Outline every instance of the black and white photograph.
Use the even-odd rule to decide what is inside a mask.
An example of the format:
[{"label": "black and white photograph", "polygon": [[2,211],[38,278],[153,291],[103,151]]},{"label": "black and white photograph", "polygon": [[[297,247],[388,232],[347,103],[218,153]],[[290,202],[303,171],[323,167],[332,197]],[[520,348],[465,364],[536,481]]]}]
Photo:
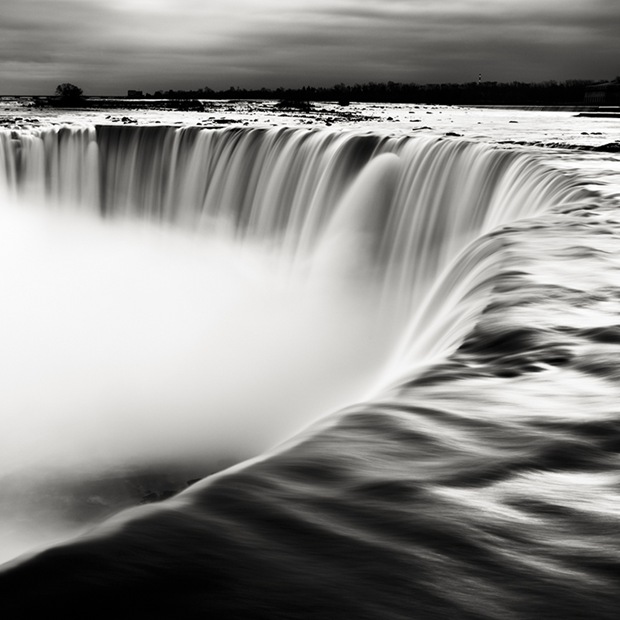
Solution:
[{"label": "black and white photograph", "polygon": [[616,620],[620,605],[620,1],[610,0],[0,0],[0,616],[5,620],[199,620]]}]

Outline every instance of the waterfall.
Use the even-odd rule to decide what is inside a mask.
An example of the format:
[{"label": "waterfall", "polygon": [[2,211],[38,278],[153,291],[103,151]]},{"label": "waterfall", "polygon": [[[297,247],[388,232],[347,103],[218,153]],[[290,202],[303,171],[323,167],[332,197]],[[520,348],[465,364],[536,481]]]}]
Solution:
[{"label": "waterfall", "polygon": [[95,616],[287,618],[490,618],[616,618],[618,607],[618,350],[618,207],[592,198],[578,178],[551,168],[537,153],[458,140],[296,129],[101,126],[0,132],[0,361],[2,426],[0,441],[0,561],[33,551],[0,568],[4,611],[19,619],[50,613],[80,619],[96,600]]},{"label": "waterfall", "polygon": [[[313,262],[326,271],[348,269],[381,284],[380,297],[389,322],[408,336],[400,345],[399,358],[408,368],[437,350],[431,345],[420,349],[413,341],[429,328],[421,315],[428,314],[428,295],[471,242],[499,226],[576,200],[583,192],[574,179],[549,168],[531,154],[460,140],[397,137],[284,128],[207,130],[198,128],[100,126],[82,129],[62,127],[23,134],[0,132],[0,187],[11,196],[89,211],[106,219],[124,218],[165,224],[240,243],[258,243],[276,253],[286,265]],[[487,269],[478,277],[488,279]]]}]

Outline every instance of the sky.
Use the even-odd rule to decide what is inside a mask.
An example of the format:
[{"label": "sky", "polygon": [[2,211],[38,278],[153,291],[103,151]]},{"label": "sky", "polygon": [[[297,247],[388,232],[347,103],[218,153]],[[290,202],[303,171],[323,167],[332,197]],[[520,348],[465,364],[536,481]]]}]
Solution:
[{"label": "sky", "polygon": [[578,79],[612,79],[620,74],[619,34],[620,30],[620,0],[0,0],[0,94],[52,94],[59,83],[69,82],[80,86],[87,95],[124,94],[129,88],[149,92],[166,89],[293,87],[392,81],[409,83],[470,82],[479,79],[494,81],[535,81]]}]

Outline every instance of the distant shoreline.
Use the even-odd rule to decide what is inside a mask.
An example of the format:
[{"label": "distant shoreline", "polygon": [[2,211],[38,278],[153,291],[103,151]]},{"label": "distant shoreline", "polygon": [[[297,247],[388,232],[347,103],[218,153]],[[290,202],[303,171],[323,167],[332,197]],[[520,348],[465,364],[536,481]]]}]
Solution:
[{"label": "distant shoreline", "polygon": [[[95,109],[115,109],[120,110],[143,109],[188,110],[199,111],[202,106],[208,112],[210,103],[233,103],[242,101],[253,102],[278,102],[278,98],[270,99],[254,98],[222,99],[214,99],[140,98],[136,99],[123,96],[94,96],[84,97],[84,102],[79,106],[68,106],[58,105],[51,101],[52,97],[44,97],[24,95],[0,95],[0,101],[12,101],[32,107],[68,109],[73,108],[82,110]],[[489,103],[485,104],[441,103],[415,103],[378,101],[374,102],[358,101],[351,101],[346,105],[399,105],[430,106],[441,105],[449,107],[458,107],[484,109],[499,109],[533,111],[559,111],[574,112],[595,117],[605,115],[616,117],[620,112],[620,106],[612,105],[561,104],[553,105]],[[310,104],[332,104],[339,105],[338,101],[330,100],[306,102]]]},{"label": "distant shoreline", "polygon": [[[72,88],[79,93],[79,97],[92,101],[122,100],[135,102],[178,101],[180,106],[192,106],[191,102],[201,101],[277,100],[300,105],[321,102],[334,102],[345,107],[352,103],[368,103],[431,105],[485,106],[519,108],[549,109],[609,106],[620,106],[620,76],[611,81],[605,82],[590,80],[569,80],[562,82],[549,81],[537,83],[511,82],[483,82],[424,84],[388,82],[347,85],[342,83],[329,87],[306,86],[299,88],[249,88],[231,87],[225,90],[215,90],[208,87],[188,90],[160,90],[150,93],[139,90],[128,90],[125,95],[85,96],[81,88],[71,84],[58,85]],[[30,98],[51,106],[57,105],[61,100],[58,90],[55,96],[31,95]]]}]

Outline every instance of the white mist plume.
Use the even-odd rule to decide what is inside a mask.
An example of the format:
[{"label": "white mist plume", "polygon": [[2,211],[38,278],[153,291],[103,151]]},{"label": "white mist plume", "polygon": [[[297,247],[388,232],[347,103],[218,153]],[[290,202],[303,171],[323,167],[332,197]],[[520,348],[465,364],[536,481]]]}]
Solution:
[{"label": "white mist plume", "polygon": [[38,464],[87,468],[110,463],[193,458],[208,459],[211,452],[254,454],[281,440],[317,416],[360,396],[365,377],[376,368],[382,345],[373,340],[371,303],[342,284],[310,290],[302,283],[278,275],[275,261],[263,250],[136,224],[99,222],[90,217],[3,208],[0,212],[0,264],[2,285],[0,375],[3,382],[0,463],[4,471]]}]

